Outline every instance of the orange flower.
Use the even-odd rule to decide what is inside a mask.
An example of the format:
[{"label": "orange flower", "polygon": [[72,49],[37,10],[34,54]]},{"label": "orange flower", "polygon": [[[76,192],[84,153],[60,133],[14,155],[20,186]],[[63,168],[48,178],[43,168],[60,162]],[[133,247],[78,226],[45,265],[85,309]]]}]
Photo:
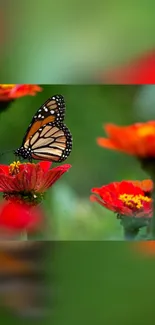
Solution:
[{"label": "orange flower", "polygon": [[[151,241],[144,241],[136,243],[134,245],[135,250],[140,253],[144,256],[144,255],[149,257],[153,256],[151,257],[155,257],[155,241],[153,240],[149,240]],[[132,248],[133,250],[133,246],[132,244]]]},{"label": "orange flower", "polygon": [[10,101],[17,98],[29,95],[33,96],[37,94],[35,93],[42,91],[42,89],[40,86],[31,84],[0,84],[0,101]]},{"label": "orange flower", "polygon": [[149,122],[141,123],[136,123],[132,125],[128,126],[118,126],[114,124],[106,124],[105,126],[105,130],[109,138],[98,138],[97,141],[98,145],[102,146],[103,147],[115,150],[121,151],[128,154],[133,155],[139,158],[154,158],[155,156],[155,121],[147,121]]},{"label": "orange flower", "polygon": [[154,185],[152,180],[151,179],[148,179],[140,181],[136,180],[132,180],[134,181],[129,180],[129,182],[133,184],[134,186],[138,187],[144,192],[146,196],[151,196],[152,190],[153,192]]}]

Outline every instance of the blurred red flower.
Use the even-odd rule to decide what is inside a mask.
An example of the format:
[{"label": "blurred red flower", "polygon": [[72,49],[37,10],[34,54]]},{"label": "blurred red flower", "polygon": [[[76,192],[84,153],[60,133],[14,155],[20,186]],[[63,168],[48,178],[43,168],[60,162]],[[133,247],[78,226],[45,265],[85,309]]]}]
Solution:
[{"label": "blurred red flower", "polygon": [[7,231],[11,233],[20,233],[24,231],[33,232],[41,229],[43,225],[43,221],[44,219],[43,214],[40,208],[36,207],[32,207],[28,205],[23,203],[21,204],[14,202],[5,202],[0,205],[0,226],[1,234],[3,229],[5,234],[6,230]]},{"label": "blurred red flower", "polygon": [[42,91],[42,89],[40,86],[31,84],[0,84],[0,101],[10,101],[17,98],[29,95],[33,96],[37,94],[35,93]]},{"label": "blurred red flower", "polygon": [[121,151],[128,154],[133,155],[139,158],[154,158],[155,156],[155,121],[147,121],[149,122],[141,123],[136,123],[132,125],[128,126],[118,126],[114,124],[106,124],[105,126],[105,130],[109,138],[97,138],[97,142],[100,146],[111,149]]},{"label": "blurred red flower", "polygon": [[143,55],[123,65],[109,69],[103,73],[100,79],[102,79],[104,83],[121,84],[155,84],[155,50],[151,50],[153,51],[149,53],[146,53]]},{"label": "blurred red flower", "polygon": [[93,188],[92,191],[93,195],[91,195],[90,199],[97,202],[106,208],[122,216],[141,217],[149,218],[152,217],[152,199],[146,196],[140,187],[135,186],[132,182],[126,181],[116,182],[103,186],[99,188]]},{"label": "blurred red flower", "polygon": [[0,165],[0,192],[3,192],[6,199],[13,199],[17,198],[28,202],[33,204],[38,203],[42,200],[44,192],[49,188],[72,166],[68,164],[63,165],[50,169],[52,163],[44,161],[40,162],[36,164],[32,163],[26,163],[22,164],[18,161],[13,163],[9,165]]}]

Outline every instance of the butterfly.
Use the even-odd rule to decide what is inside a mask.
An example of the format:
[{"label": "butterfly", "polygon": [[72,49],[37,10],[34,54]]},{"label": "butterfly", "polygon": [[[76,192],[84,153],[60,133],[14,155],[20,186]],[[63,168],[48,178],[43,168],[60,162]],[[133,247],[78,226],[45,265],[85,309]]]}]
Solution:
[{"label": "butterfly", "polygon": [[38,110],[34,116],[27,130],[22,143],[21,147],[14,151],[15,155],[23,158],[32,161],[32,159],[41,160],[46,160],[54,162],[61,162],[65,160],[70,155],[72,148],[72,137],[71,133],[67,127],[63,122],[65,117],[65,113],[66,107],[63,95],[54,95],[45,102]]}]

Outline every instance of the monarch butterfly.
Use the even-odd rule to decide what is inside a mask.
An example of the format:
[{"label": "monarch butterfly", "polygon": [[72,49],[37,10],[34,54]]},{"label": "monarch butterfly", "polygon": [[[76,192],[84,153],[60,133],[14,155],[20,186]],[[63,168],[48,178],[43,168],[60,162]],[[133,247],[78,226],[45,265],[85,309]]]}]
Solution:
[{"label": "monarch butterfly", "polygon": [[2,241],[0,244],[0,298],[1,306],[6,308],[13,312],[16,315],[22,317],[37,317],[44,316],[46,294],[46,287],[44,279],[45,275],[44,260],[45,253],[47,249],[46,244],[43,242],[29,241],[25,242],[9,241]]},{"label": "monarch butterfly", "polygon": [[42,160],[48,160],[54,162],[61,162],[65,160],[70,154],[72,149],[72,136],[69,130],[63,123],[65,115],[65,110],[66,108],[64,98],[62,95],[55,95],[48,99],[38,110],[34,116],[27,130],[22,143],[21,147],[14,151],[15,155],[20,156],[24,159],[33,160],[31,159]]}]

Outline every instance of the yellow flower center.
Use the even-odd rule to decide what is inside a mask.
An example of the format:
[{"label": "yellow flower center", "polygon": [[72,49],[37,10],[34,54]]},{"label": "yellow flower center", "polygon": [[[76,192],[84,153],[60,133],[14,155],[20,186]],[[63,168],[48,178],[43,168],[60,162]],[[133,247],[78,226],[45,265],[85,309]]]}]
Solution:
[{"label": "yellow flower center", "polygon": [[138,136],[143,137],[149,136],[150,135],[155,134],[155,126],[150,125],[146,125],[141,127],[138,129]]},{"label": "yellow flower center", "polygon": [[9,172],[11,175],[15,175],[19,173],[19,166],[21,165],[20,161],[16,161],[18,162],[12,162],[14,163],[10,164],[9,168]]},{"label": "yellow flower center", "polygon": [[6,89],[8,88],[12,88],[16,85],[14,84],[0,84],[0,88]]},{"label": "yellow flower center", "polygon": [[137,195],[129,194],[121,194],[119,197],[119,198],[123,203],[132,208],[142,209],[141,208],[143,207],[143,203],[142,203],[143,201],[148,202],[152,201],[150,200],[152,199],[146,196],[140,195],[142,194]]}]

